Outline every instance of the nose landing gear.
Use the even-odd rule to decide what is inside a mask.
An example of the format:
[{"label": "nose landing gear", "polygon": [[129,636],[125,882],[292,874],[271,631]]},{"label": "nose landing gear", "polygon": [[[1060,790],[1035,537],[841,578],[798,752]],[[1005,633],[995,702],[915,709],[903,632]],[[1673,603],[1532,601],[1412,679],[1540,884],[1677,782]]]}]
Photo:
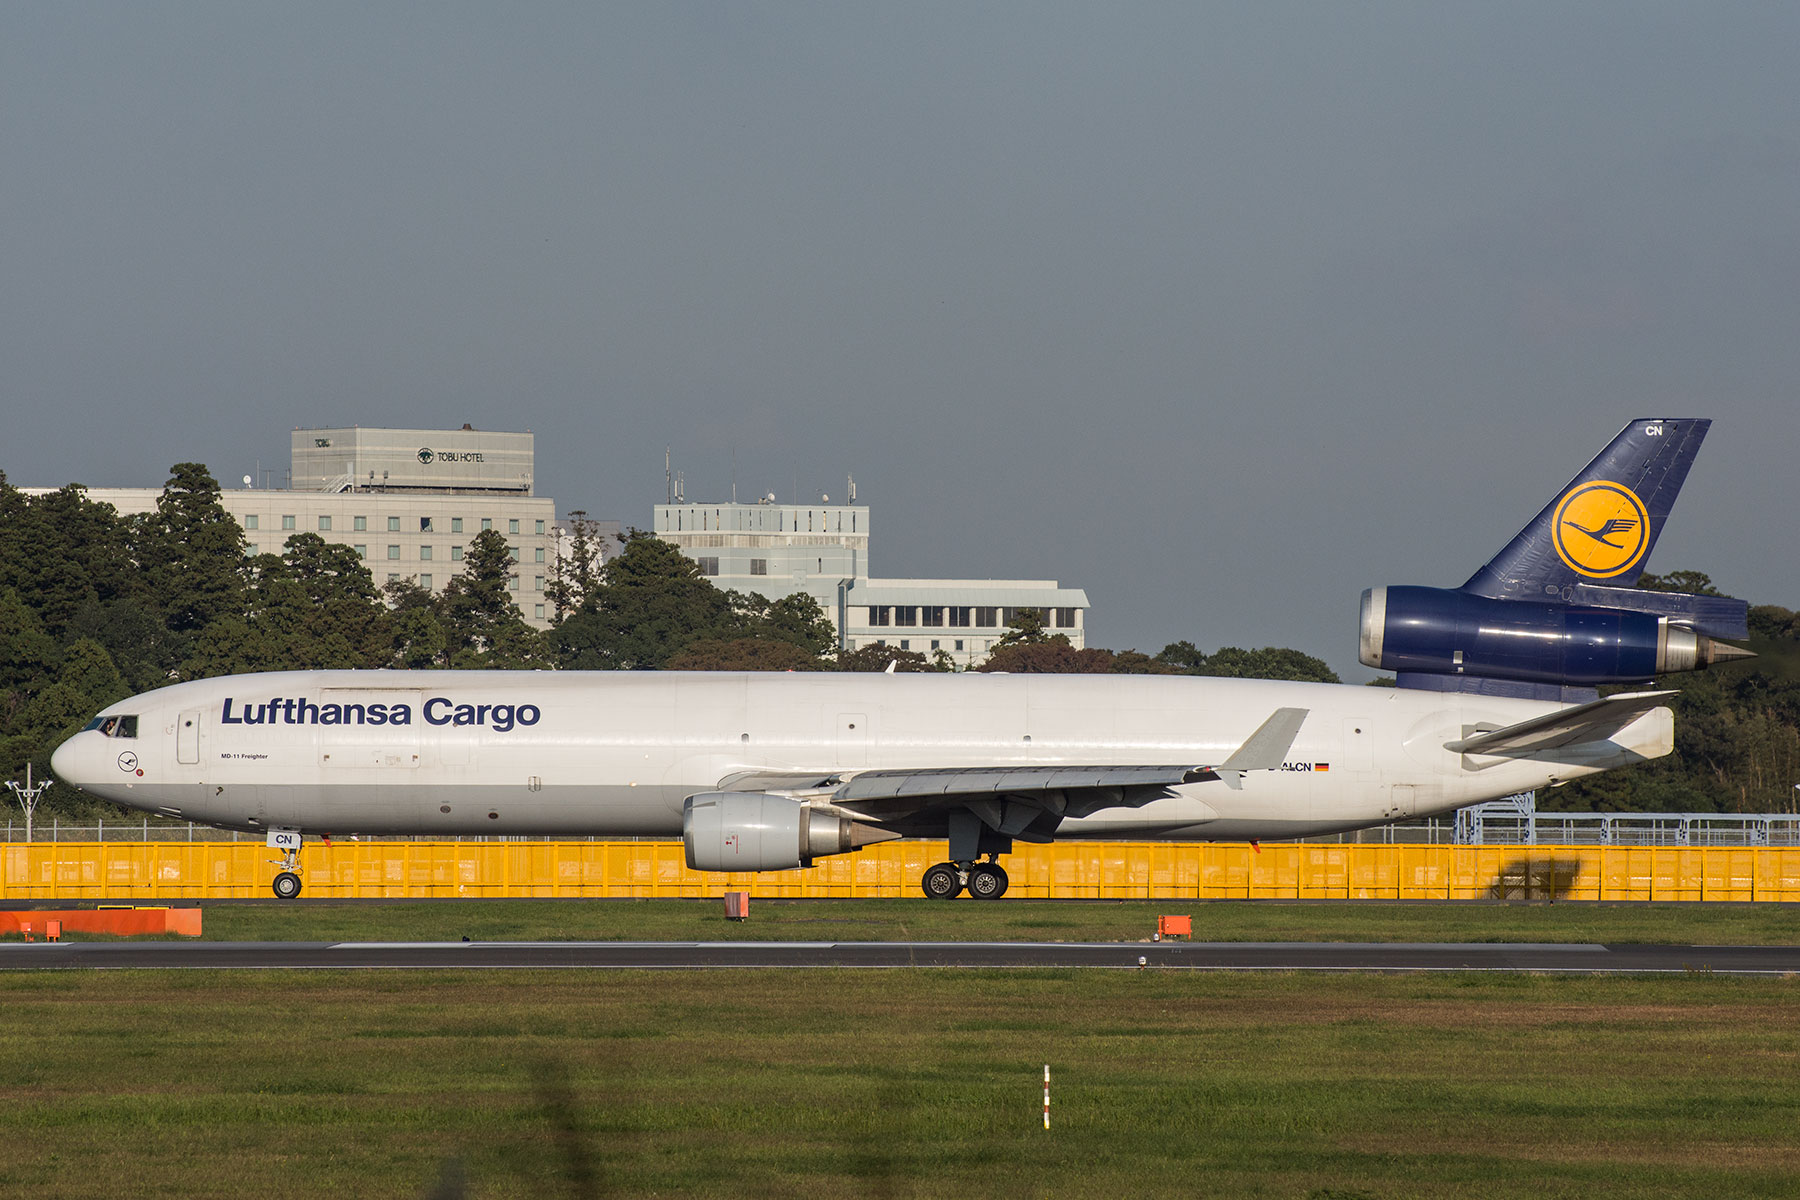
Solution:
[{"label": "nose landing gear", "polygon": [[985,862],[946,862],[935,865],[927,870],[922,877],[921,886],[926,897],[932,899],[954,899],[966,889],[971,898],[987,900],[999,899],[1006,892],[1009,882],[1007,874],[997,861],[995,855],[990,855]]},{"label": "nose landing gear", "polygon": [[302,883],[299,873],[299,855],[303,842],[302,834],[291,830],[269,830],[267,845],[282,852],[282,858],[269,862],[282,868],[275,876],[272,883],[272,889],[277,899],[288,900],[296,898],[302,890]]}]

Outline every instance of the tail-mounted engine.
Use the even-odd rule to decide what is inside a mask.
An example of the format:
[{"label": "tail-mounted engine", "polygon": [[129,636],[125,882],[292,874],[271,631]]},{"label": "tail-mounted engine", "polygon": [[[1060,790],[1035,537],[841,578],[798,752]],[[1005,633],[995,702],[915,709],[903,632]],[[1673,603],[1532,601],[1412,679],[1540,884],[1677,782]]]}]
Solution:
[{"label": "tail-mounted engine", "polygon": [[1409,586],[1367,589],[1362,596],[1360,658],[1366,666],[1406,673],[1582,686],[1643,681],[1665,673],[1694,670],[1751,654],[1700,631],[1719,616],[1683,601],[1714,601],[1710,598],[1612,588],[1593,590],[1638,607],[1496,599],[1460,591]]}]

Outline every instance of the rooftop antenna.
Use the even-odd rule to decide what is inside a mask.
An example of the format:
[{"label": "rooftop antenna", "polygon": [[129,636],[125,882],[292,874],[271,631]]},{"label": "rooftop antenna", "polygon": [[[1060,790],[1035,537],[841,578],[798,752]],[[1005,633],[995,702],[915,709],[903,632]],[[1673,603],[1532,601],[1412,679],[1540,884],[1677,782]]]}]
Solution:
[{"label": "rooftop antenna", "polygon": [[848,503],[854,504],[856,500],[856,490],[853,476],[847,476],[848,490]]},{"label": "rooftop antenna", "polygon": [[738,499],[737,490],[737,479],[735,463],[735,443],[732,444],[731,451],[731,467],[732,477],[731,500],[734,505],[736,504]]},{"label": "rooftop antenna", "polygon": [[673,478],[671,468],[671,448],[665,447],[665,473],[666,493],[667,497],[666,502],[672,504],[674,500]]}]

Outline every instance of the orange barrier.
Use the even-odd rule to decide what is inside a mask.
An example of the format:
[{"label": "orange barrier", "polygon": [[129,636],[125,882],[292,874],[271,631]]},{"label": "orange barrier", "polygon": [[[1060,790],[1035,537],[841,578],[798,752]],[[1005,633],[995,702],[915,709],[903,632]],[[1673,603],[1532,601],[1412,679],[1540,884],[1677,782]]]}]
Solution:
[{"label": "orange barrier", "polygon": [[123,908],[102,907],[90,910],[32,910],[0,911],[0,934],[21,933],[46,936],[47,940],[59,940],[63,932],[105,933],[123,936],[170,933],[198,938],[203,930],[201,909],[157,907]]},{"label": "orange barrier", "polygon": [[[1310,844],[1175,843],[1063,842],[1021,846],[1005,859],[1011,897],[1115,899],[1523,899],[1800,902],[1800,849]],[[720,898],[738,890],[755,897],[918,897],[921,873],[948,853],[943,841],[894,841],[821,860],[808,870],[720,874],[688,871],[680,842],[308,842],[301,856],[304,898],[551,897]],[[0,900],[148,900],[271,897],[272,853],[259,843],[0,843]]]}]

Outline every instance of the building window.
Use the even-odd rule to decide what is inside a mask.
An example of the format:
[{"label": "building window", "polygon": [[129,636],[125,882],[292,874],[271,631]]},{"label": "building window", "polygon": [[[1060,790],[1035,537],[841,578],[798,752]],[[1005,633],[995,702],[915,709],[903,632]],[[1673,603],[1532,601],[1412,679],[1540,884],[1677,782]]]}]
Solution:
[{"label": "building window", "polygon": [[259,529],[259,516],[254,514],[245,516],[244,528],[249,531],[254,531]]},{"label": "building window", "polygon": [[390,544],[387,548],[387,558],[390,560],[398,560],[400,557],[400,546],[395,544]]},{"label": "building window", "polygon": [[538,620],[545,620],[545,605],[537,603],[534,607],[534,618]]},{"label": "building window", "polygon": [[353,531],[362,532],[367,530],[367,516],[353,516]]},{"label": "building window", "polygon": [[546,530],[546,524],[545,520],[539,519],[535,521],[535,534],[541,536],[545,534]]},{"label": "building window", "polygon": [[419,520],[419,524],[420,532],[433,532],[432,518],[428,516],[422,516]]},{"label": "building window", "polygon": [[358,544],[353,547],[355,553],[359,559],[367,559],[367,544]]},{"label": "building window", "polygon": [[534,557],[534,561],[539,564],[546,562],[546,551],[544,547],[540,546],[535,548]]},{"label": "building window", "polygon": [[428,591],[432,589],[433,577],[431,574],[423,574],[418,577],[418,582],[420,587]]},{"label": "building window", "polygon": [[998,626],[998,607],[977,607],[975,611],[976,615],[975,625],[979,627],[990,628]]},{"label": "building window", "polygon": [[282,515],[282,530],[294,530],[296,527],[296,519],[294,515]]},{"label": "building window", "polygon": [[492,518],[485,517],[481,519],[481,529],[484,531],[492,530],[493,526]]},{"label": "building window", "polygon": [[753,576],[767,576],[767,559],[752,559],[750,563],[750,574]]},{"label": "building window", "polygon": [[511,561],[518,562],[521,560],[521,551],[519,547],[508,547],[508,555]]},{"label": "building window", "polygon": [[945,622],[945,606],[926,606],[923,610],[924,618],[922,624],[928,627],[942,627]]},{"label": "building window", "polygon": [[515,591],[519,590],[519,582],[518,577],[513,576],[508,579],[508,588]]},{"label": "building window", "polygon": [[1059,607],[1055,610],[1056,620],[1056,627],[1061,628],[1074,628],[1076,624],[1076,607]]},{"label": "building window", "polygon": [[931,648],[934,652],[940,650],[940,640],[936,639],[931,639]]},{"label": "building window", "polygon": [[463,518],[454,516],[451,520],[451,530],[454,534],[463,532]]},{"label": "building window", "polygon": [[424,545],[420,547],[419,556],[422,561],[431,561],[433,557],[433,547],[429,545]]},{"label": "building window", "polygon": [[390,516],[387,520],[387,529],[391,532],[398,532],[400,529],[400,518],[397,516]]},{"label": "building window", "polygon": [[451,547],[451,561],[462,561],[464,548],[460,545],[455,545]]},{"label": "building window", "polygon": [[509,534],[517,535],[520,531],[520,523],[519,519],[510,519],[508,523],[508,530]]},{"label": "building window", "polygon": [[322,515],[317,518],[318,524],[318,530],[321,532],[329,532],[332,528],[332,518],[328,515]]},{"label": "building window", "polygon": [[954,641],[954,647],[957,652],[962,652],[964,649],[964,642],[961,638]]},{"label": "building window", "polygon": [[907,639],[901,639],[899,643],[899,648],[904,651],[910,649],[910,641]]},{"label": "building window", "polygon": [[868,606],[868,625],[873,626],[888,626],[891,622],[891,610],[889,606]]},{"label": "building window", "polygon": [[534,590],[542,593],[545,589],[546,576],[539,575],[535,577],[535,583]]},{"label": "building window", "polygon": [[400,578],[399,574],[390,572],[387,576],[387,581],[390,583],[394,583],[398,582]]},{"label": "building window", "polygon": [[899,626],[914,626],[918,624],[918,606],[894,606],[894,625]]},{"label": "building window", "polygon": [[968,627],[971,622],[972,608],[965,606],[960,607],[952,606],[948,610],[949,625],[953,627]]},{"label": "building window", "polygon": [[719,559],[715,557],[702,557],[697,560],[702,576],[719,576]]}]

